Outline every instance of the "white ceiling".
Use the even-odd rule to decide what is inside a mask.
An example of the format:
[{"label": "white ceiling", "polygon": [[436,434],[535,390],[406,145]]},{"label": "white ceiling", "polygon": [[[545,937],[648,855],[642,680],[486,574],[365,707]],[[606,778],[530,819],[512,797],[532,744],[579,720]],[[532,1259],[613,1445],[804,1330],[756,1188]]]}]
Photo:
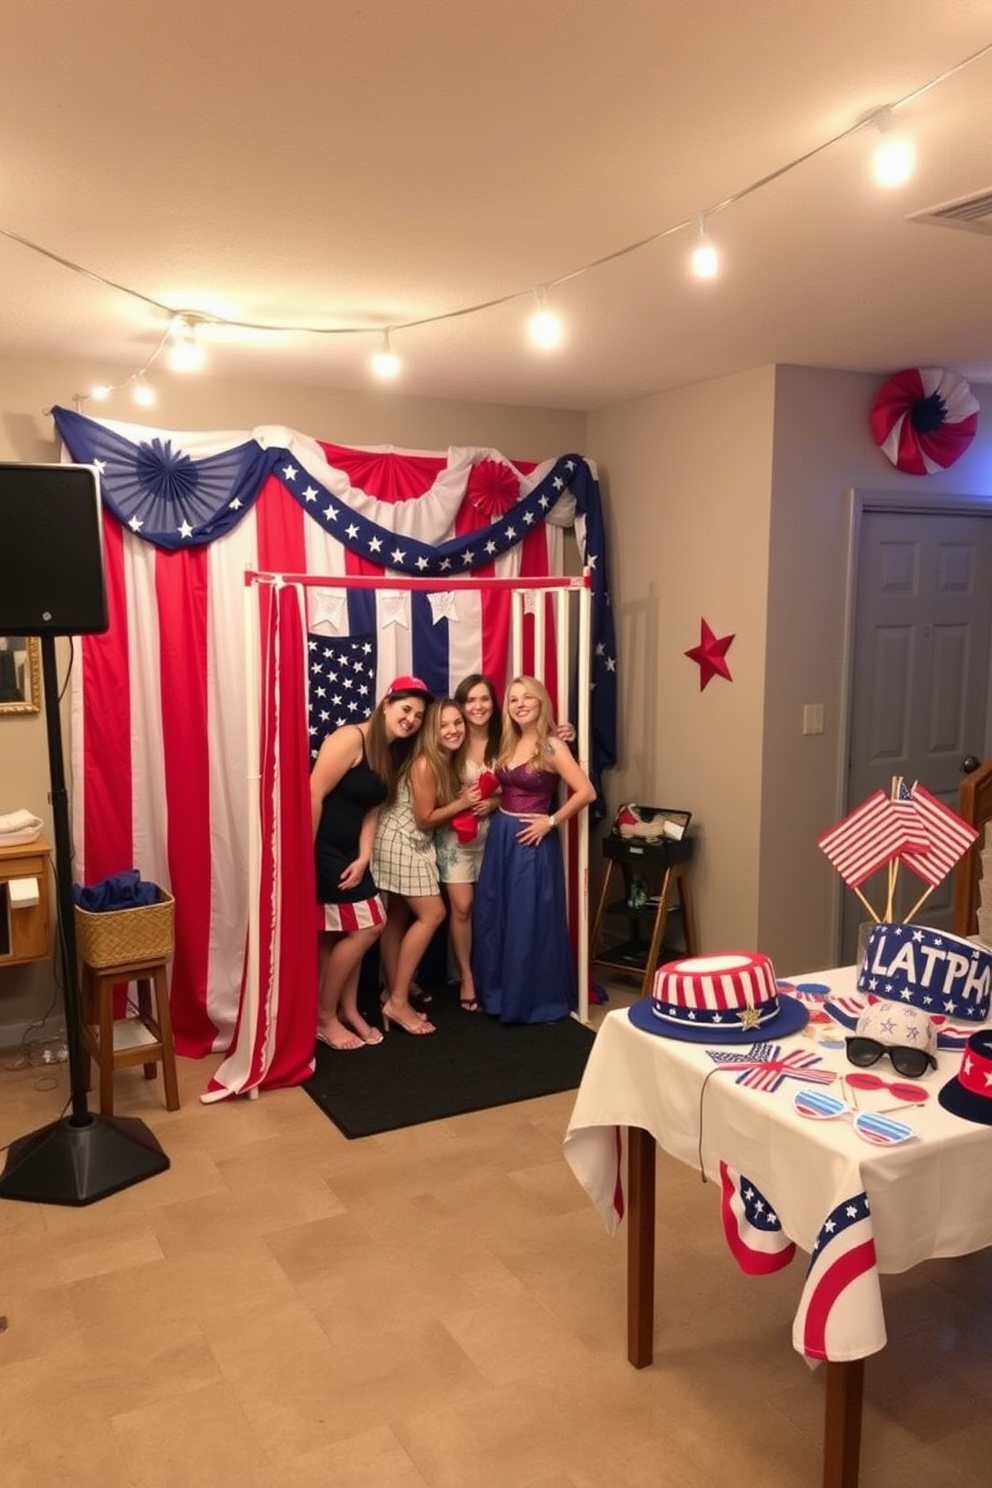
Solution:
[{"label": "white ceiling", "polygon": [[[920,166],[910,186],[883,193],[868,178],[873,129],[858,131],[752,193],[746,188],[834,138],[876,109],[910,94],[992,42],[988,0],[709,0],[241,0],[237,7],[186,0],[4,0],[0,72],[0,356],[73,357],[92,364],[95,378],[136,370],[159,344],[167,315],[142,299],[268,326],[361,327],[362,335],[207,328],[209,367],[218,373],[362,388],[383,327],[438,316],[452,317],[394,334],[406,393],[584,410],[771,362],[884,372],[932,363],[992,384],[992,236],[906,220],[912,213],[992,188],[992,51],[897,111],[916,141]],[[568,328],[558,353],[535,354],[523,334],[536,284],[557,281],[549,296]],[[731,198],[707,225],[726,262],[718,283],[693,282],[686,269],[694,216]],[[595,268],[593,262],[657,233],[659,240]],[[81,274],[10,238],[12,233],[90,272]],[[460,316],[464,308],[515,294],[510,303]]]}]

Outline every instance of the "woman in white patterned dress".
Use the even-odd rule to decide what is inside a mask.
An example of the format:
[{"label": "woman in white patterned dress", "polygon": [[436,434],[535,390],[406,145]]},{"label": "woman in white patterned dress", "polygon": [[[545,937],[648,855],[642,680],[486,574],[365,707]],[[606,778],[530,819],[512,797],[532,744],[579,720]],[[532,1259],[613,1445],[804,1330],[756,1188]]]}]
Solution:
[{"label": "woman in white patterned dress", "polygon": [[443,699],[429,707],[412,762],[401,779],[394,805],[380,813],[372,856],[372,870],[377,886],[387,898],[386,924],[379,944],[386,992],[382,1005],[384,1028],[394,1022],[410,1034],[434,1033],[434,1025],[413,1007],[409,997],[414,974],[444,916],[433,837],[435,826],[469,808],[478,796],[477,790],[460,789],[452,767],[452,759],[465,738],[465,725],[459,708],[451,699]]}]

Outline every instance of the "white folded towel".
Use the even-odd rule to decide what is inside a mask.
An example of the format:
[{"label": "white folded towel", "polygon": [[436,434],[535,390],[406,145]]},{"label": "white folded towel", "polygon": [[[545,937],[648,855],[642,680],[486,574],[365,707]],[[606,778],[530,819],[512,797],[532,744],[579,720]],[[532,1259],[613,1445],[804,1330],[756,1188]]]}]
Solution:
[{"label": "white folded towel", "polygon": [[0,847],[34,842],[40,834],[43,824],[42,820],[27,810],[18,810],[4,815],[0,814]]}]

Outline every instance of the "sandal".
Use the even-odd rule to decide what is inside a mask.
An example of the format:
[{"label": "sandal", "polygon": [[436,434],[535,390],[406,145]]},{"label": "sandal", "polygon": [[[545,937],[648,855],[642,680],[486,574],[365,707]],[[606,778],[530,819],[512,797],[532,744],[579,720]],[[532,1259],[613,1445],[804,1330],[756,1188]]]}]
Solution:
[{"label": "sandal", "polygon": [[412,1035],[423,1035],[432,1034],[437,1030],[422,1014],[418,1014],[412,1009],[408,1010],[413,1014],[411,1021],[404,1016],[397,1016],[392,1010],[388,999],[382,1006],[382,1016],[384,1033],[388,1033],[392,1025],[398,1026],[406,1033]]},{"label": "sandal", "polygon": [[482,1011],[481,1003],[474,997],[467,1000],[459,998],[459,1006],[461,1010],[467,1013],[476,1013]]}]

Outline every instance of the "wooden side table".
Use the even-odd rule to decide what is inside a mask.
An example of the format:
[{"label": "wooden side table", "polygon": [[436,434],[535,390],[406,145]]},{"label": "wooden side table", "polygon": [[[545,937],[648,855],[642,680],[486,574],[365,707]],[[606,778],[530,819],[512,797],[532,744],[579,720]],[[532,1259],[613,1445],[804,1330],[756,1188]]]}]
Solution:
[{"label": "wooden side table", "polygon": [[[51,908],[51,847],[45,839],[40,837],[31,843],[0,847],[0,967],[51,958],[53,944]],[[37,903],[18,905],[10,887],[12,880],[29,880],[37,884]]]}]

